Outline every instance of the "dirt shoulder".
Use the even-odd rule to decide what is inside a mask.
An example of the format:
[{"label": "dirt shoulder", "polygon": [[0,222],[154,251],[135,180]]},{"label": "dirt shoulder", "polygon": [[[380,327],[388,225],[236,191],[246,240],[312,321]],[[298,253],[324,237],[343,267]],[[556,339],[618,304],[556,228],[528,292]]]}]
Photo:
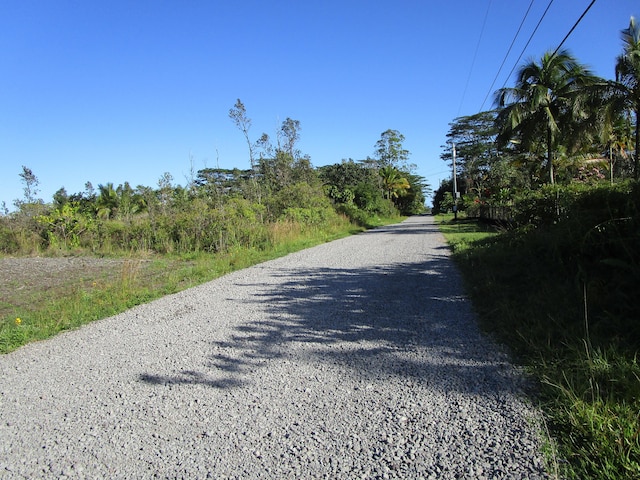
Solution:
[{"label": "dirt shoulder", "polygon": [[131,260],[125,259],[110,259],[94,257],[17,257],[15,258],[0,258],[0,317],[13,314],[40,300],[60,295],[71,287],[79,287],[90,285],[94,282],[104,282],[122,275],[124,265]]}]

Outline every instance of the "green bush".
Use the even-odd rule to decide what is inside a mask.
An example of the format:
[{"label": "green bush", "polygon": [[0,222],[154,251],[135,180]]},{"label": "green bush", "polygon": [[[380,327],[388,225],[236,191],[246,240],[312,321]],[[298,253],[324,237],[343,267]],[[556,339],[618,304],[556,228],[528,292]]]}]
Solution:
[{"label": "green bush", "polygon": [[362,227],[366,227],[370,226],[370,216],[367,212],[362,210],[352,203],[346,204],[340,204],[336,205],[336,212],[344,214],[348,218],[354,223]]},{"label": "green bush", "polygon": [[613,185],[601,184],[595,187],[577,183],[566,185],[547,185],[537,190],[522,193],[514,198],[514,216],[518,225],[551,225],[563,220],[579,217],[584,221],[587,215],[593,221],[604,220],[608,218],[627,216],[638,212],[639,192],[638,184],[632,182],[624,182]]},{"label": "green bush", "polygon": [[0,252],[4,254],[14,254],[19,252],[21,247],[16,234],[13,229],[9,226],[4,224],[0,218]]},{"label": "green bush", "polygon": [[330,217],[335,216],[335,211],[329,207],[319,208],[297,208],[291,207],[286,209],[283,215],[285,219],[294,221],[306,226],[311,226],[320,227],[326,224]]}]

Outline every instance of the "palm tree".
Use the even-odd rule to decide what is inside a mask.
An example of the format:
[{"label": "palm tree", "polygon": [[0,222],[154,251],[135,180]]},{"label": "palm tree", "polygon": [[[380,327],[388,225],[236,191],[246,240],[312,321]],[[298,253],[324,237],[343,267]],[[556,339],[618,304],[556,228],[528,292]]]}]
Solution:
[{"label": "palm tree", "polygon": [[410,185],[407,179],[402,176],[401,172],[391,165],[380,168],[379,175],[381,177],[383,186],[385,193],[385,198],[390,199],[397,198],[404,192],[410,189]]},{"label": "palm tree", "polygon": [[597,130],[597,136],[593,139],[598,157],[606,156],[609,162],[610,180],[613,184],[614,166],[617,160],[625,162],[618,170],[624,172],[633,137],[631,112],[625,110],[623,98],[620,94],[621,90],[616,81],[606,81],[601,89],[600,100],[595,105],[592,121]]},{"label": "palm tree", "polygon": [[615,92],[612,97],[611,107],[618,112],[631,111],[635,117],[634,175],[635,180],[639,179],[640,173],[639,157],[640,147],[640,126],[638,122],[640,115],[640,26],[631,16],[629,27],[621,32],[623,43],[623,52],[616,60],[616,81],[614,86]]},{"label": "palm tree", "polygon": [[110,218],[114,218],[120,203],[120,198],[112,182],[110,182],[105,185],[100,184],[98,187],[99,194],[96,200],[97,214],[99,217]]},{"label": "palm tree", "polygon": [[576,109],[580,103],[575,101],[583,88],[595,82],[595,78],[587,68],[577,62],[565,49],[555,54],[548,52],[544,54],[539,63],[532,61],[522,66],[518,72],[515,87],[501,89],[496,92],[495,103],[502,109],[498,115],[497,122],[500,130],[497,140],[499,145],[504,145],[513,140],[519,141],[523,148],[532,151],[541,140],[546,147],[546,159],[550,183],[554,184],[553,154],[561,133],[561,126],[568,126],[580,113]]}]

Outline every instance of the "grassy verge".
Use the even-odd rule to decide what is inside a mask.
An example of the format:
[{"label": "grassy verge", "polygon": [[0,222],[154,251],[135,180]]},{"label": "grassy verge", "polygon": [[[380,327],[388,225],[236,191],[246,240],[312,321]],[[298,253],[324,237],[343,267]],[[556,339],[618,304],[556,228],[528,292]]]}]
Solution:
[{"label": "grassy verge", "polygon": [[446,217],[439,217],[440,227],[451,244],[484,329],[510,347],[516,357],[539,382],[538,399],[544,411],[556,451],[554,462],[557,475],[563,478],[624,479],[640,478],[640,367],[637,362],[638,318],[630,301],[638,287],[632,281],[635,275],[608,257],[594,260],[594,248],[585,246],[592,235],[579,232],[577,222],[546,228],[487,234],[485,226],[468,220],[457,223]]},{"label": "grassy verge", "polygon": [[454,220],[454,214],[443,214],[436,217],[439,224],[439,229],[445,236],[449,245],[454,253],[463,251],[479,241],[497,234],[497,229],[488,224],[481,223],[474,219],[468,219],[461,213],[458,219]]},{"label": "grassy verge", "polygon": [[[47,285],[31,286],[25,295],[25,289],[16,289],[0,302],[0,353],[7,353],[29,342],[48,338],[62,331],[76,328],[89,322],[119,313],[129,308],[205,282],[231,272],[319,244],[360,232],[364,230],[345,221],[320,230],[301,231],[293,226],[284,225],[274,232],[272,244],[263,249],[236,248],[221,254],[158,255],[124,256],[118,268],[107,273],[97,273],[92,276],[82,272],[60,279],[56,286]],[[384,225],[402,220],[398,218],[389,219],[373,218],[370,226]]]}]

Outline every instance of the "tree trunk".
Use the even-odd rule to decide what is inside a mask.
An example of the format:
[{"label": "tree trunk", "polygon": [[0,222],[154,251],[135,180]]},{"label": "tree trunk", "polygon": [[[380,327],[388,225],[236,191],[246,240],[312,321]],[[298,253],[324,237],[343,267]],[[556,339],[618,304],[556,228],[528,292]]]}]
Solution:
[{"label": "tree trunk", "polygon": [[634,179],[637,180],[640,178],[640,164],[639,160],[640,140],[640,124],[639,120],[640,112],[640,101],[636,105],[635,116],[636,116],[635,139],[634,162]]},{"label": "tree trunk", "polygon": [[554,186],[554,172],[552,160],[553,155],[552,148],[552,135],[551,130],[549,127],[547,130],[547,156],[548,166],[550,178],[550,184]]}]

